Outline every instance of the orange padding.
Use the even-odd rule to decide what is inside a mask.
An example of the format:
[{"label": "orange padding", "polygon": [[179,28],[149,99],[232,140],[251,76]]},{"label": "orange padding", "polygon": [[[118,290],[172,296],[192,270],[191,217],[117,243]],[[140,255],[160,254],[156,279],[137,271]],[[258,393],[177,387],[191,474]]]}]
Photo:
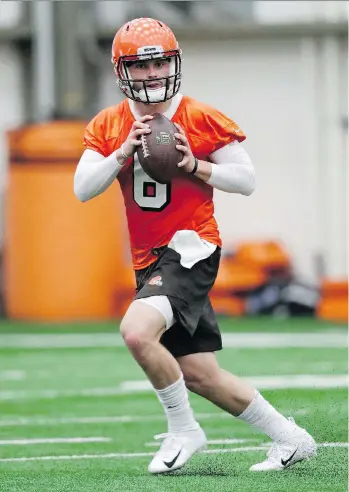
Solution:
[{"label": "orange padding", "polygon": [[213,292],[210,296],[211,303],[215,311],[219,314],[230,316],[242,316],[245,312],[245,301],[242,299],[235,296],[216,296]]},{"label": "orange padding", "polygon": [[6,192],[4,248],[4,299],[6,312],[10,318],[26,320],[55,321],[110,319],[115,313],[113,298],[116,290],[124,291],[123,282],[126,237],[128,237],[122,212],[123,202],[119,186],[113,185],[102,195],[84,204],[80,203],[73,193],[73,179],[78,160],[83,150],[82,140],[85,123],[81,122],[54,122],[26,127],[10,132],[9,139],[11,161]]},{"label": "orange padding", "polygon": [[341,295],[348,296],[348,281],[346,280],[341,280],[343,281],[336,280],[336,281],[328,279],[324,279],[322,282],[321,287],[321,292],[323,296],[329,296],[331,295],[336,296]]},{"label": "orange padding", "polygon": [[113,298],[113,316],[119,318],[123,317],[126,312],[136,293],[136,287],[135,274],[131,266],[125,266],[124,271],[122,277],[118,279],[118,285],[114,293]]},{"label": "orange padding", "polygon": [[254,266],[241,264],[223,257],[220,266],[217,278],[213,288],[213,292],[217,293],[224,293],[242,291],[253,290],[263,285],[267,279],[267,275],[260,269]]},{"label": "orange padding", "polygon": [[83,143],[83,133],[87,122],[81,121],[54,121],[47,123],[38,123],[12,130],[7,133],[10,158],[11,162],[33,162],[35,163],[44,161],[48,162],[55,161],[63,162],[70,161],[76,164],[80,158],[84,150]]},{"label": "orange padding", "polygon": [[338,299],[325,299],[320,301],[319,305],[317,309],[317,317],[321,319],[329,321],[346,322],[348,321],[348,299],[343,297]]},{"label": "orange padding", "polygon": [[284,274],[288,275],[291,268],[291,264],[290,257],[279,243],[272,241],[266,241],[262,242],[249,242],[240,244],[231,256],[227,255],[222,257],[219,272],[212,292],[218,293],[225,295],[228,293],[252,291],[260,287],[268,281],[273,272],[278,271],[278,274]]},{"label": "orange padding", "polygon": [[317,308],[317,317],[321,319],[329,321],[344,322],[348,321],[348,280],[339,280],[323,279],[320,290],[321,294],[321,299]]},{"label": "orange padding", "polygon": [[242,243],[236,250],[235,261],[242,263],[247,263],[264,268],[271,268],[290,267],[290,257],[284,249],[278,242],[272,241],[264,241],[260,242],[254,241],[256,242],[250,242]]}]

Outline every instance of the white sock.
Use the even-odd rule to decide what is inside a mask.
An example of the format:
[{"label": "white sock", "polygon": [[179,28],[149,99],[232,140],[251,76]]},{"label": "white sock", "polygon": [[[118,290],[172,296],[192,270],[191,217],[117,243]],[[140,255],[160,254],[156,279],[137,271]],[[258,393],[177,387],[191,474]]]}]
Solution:
[{"label": "white sock", "polygon": [[267,401],[263,397],[256,389],[255,397],[250,404],[241,415],[238,416],[239,419],[269,436],[273,441],[282,442],[291,437],[294,437],[296,428],[294,423],[283,416]]},{"label": "white sock", "polygon": [[183,375],[181,375],[180,379],[166,388],[160,390],[156,389],[156,393],[166,412],[168,423],[168,432],[182,432],[199,428],[199,424],[195,420],[192,409],[189,402],[188,392],[183,379]]}]

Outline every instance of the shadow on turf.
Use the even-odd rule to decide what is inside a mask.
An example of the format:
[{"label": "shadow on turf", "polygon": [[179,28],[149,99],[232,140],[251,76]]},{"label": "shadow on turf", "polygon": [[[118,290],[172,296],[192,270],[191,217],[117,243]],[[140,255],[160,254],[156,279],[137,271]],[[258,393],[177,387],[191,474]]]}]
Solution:
[{"label": "shadow on turf", "polygon": [[[162,476],[164,476],[199,477],[229,477],[233,478],[241,475],[241,469],[237,470],[232,467],[228,468],[226,462],[222,463],[216,462],[202,463],[191,463],[189,467],[184,467],[184,468],[157,475],[156,475],[160,480]],[[314,460],[310,461],[306,461],[298,463],[285,471],[272,473],[273,476],[293,474],[299,477],[310,478],[314,473]],[[262,474],[263,475],[250,473],[247,466],[246,471],[249,476],[270,476],[270,473]]]},{"label": "shadow on turf", "polygon": [[226,463],[222,464],[216,462],[204,463],[196,463],[198,464],[191,463],[190,467],[186,467],[156,476],[191,476],[214,477],[224,476],[229,477],[227,476],[233,477],[238,475],[233,469],[227,469]]}]

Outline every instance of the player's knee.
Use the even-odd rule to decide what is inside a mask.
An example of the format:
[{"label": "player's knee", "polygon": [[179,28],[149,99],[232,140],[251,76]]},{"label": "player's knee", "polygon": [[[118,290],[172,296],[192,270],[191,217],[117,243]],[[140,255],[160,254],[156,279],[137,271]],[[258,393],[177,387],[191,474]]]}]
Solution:
[{"label": "player's knee", "polygon": [[146,330],[140,324],[136,323],[131,323],[126,320],[122,320],[120,327],[120,331],[126,345],[132,352],[139,352],[145,345],[149,340],[149,336],[146,336]]},{"label": "player's knee", "polygon": [[128,348],[134,353],[140,353],[145,351],[150,344],[153,344],[158,342],[162,332],[165,330],[165,322],[162,315],[155,309],[153,307],[135,300],[130,306],[123,319],[120,326],[120,332]]},{"label": "player's knee", "polygon": [[142,351],[145,347],[145,341],[140,333],[130,332],[123,335],[124,341],[129,350],[133,353],[136,354],[140,355]]},{"label": "player's knee", "polygon": [[156,332],[153,331],[149,320],[140,318],[139,316],[137,320],[133,317],[126,317],[122,321],[120,327],[120,331],[126,345],[129,350],[135,355],[141,356],[144,352],[146,352],[150,345],[156,343],[157,339]]}]

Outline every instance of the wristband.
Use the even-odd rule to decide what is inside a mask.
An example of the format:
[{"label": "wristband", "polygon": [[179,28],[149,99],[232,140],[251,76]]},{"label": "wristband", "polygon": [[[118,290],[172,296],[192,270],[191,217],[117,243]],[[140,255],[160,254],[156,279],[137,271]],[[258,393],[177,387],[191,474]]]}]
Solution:
[{"label": "wristband", "polygon": [[198,165],[198,160],[195,156],[194,159],[195,161],[193,170],[190,173],[190,174],[195,175],[196,171],[197,173]]}]

